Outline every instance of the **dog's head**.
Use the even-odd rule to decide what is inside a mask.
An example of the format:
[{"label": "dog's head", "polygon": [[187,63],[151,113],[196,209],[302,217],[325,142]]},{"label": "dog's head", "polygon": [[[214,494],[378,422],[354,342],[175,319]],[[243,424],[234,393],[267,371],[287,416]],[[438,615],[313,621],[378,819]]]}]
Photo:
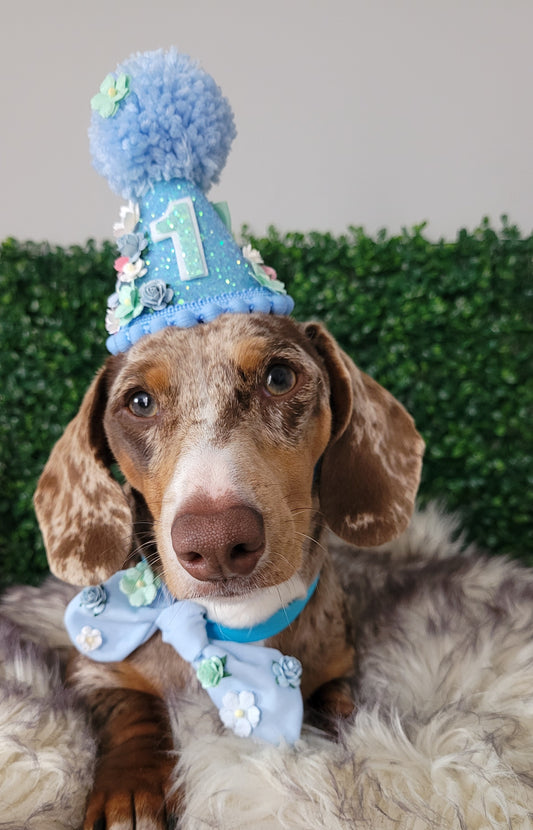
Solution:
[{"label": "dog's head", "polygon": [[[38,485],[34,501],[53,573],[73,584],[96,584],[124,566],[132,552],[134,526],[141,516],[152,524],[158,555],[168,588],[179,598],[242,593],[246,588],[276,586],[315,567],[319,549],[315,542],[324,523],[347,541],[364,546],[376,546],[402,533],[411,515],[419,480],[423,443],[407,411],[385,390],[356,367],[319,323],[300,324],[283,317],[231,314],[192,329],[169,328],[142,339],[125,354],[110,358],[87,392],[79,412],[53,450]],[[131,499],[109,471],[116,461],[131,488]]]}]

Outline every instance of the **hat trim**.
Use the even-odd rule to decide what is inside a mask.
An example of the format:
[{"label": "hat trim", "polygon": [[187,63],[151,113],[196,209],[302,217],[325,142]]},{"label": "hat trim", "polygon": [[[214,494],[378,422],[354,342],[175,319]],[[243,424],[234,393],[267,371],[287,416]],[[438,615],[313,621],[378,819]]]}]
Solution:
[{"label": "hat trim", "polygon": [[188,328],[198,324],[209,322],[224,313],[261,313],[287,315],[293,311],[294,303],[290,295],[275,293],[266,288],[258,287],[232,294],[200,299],[182,306],[175,305],[153,314],[148,313],[133,321],[116,333],[107,338],[106,345],[109,352],[116,354],[126,351],[142,337],[148,334],[153,334],[166,327]]}]

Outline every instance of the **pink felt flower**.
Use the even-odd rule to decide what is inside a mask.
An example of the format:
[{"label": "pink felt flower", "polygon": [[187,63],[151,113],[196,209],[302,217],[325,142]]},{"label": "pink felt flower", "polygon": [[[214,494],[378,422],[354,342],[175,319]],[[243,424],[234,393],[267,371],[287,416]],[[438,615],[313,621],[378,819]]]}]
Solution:
[{"label": "pink felt flower", "polygon": [[121,256],[116,259],[114,263],[114,268],[117,272],[121,273],[129,262],[129,257],[125,256]]},{"label": "pink felt flower", "polygon": [[277,272],[271,267],[263,264],[262,269],[271,280],[276,280],[277,278]]}]

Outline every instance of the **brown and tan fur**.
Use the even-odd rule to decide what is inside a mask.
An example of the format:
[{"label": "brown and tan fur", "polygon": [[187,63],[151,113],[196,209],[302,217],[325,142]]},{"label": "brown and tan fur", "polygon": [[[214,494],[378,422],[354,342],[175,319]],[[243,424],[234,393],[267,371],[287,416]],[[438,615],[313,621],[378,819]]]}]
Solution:
[{"label": "brown and tan fur", "polygon": [[[80,410],[54,448],[40,480],[34,500],[53,573],[74,585],[96,584],[145,555],[177,599],[231,603],[260,597],[269,589],[279,592],[279,606],[286,602],[283,591],[299,578],[308,587],[320,571],[319,587],[295,623],[267,643],[299,658],[304,666],[302,693],[315,709],[322,707],[346,715],[353,708],[343,680],[355,672],[354,636],[347,621],[344,594],[322,538],[326,524],[348,542],[362,546],[379,545],[401,534],[410,519],[419,480],[423,445],[410,416],[393,397],[352,363],[322,326],[262,315],[224,315],[211,323],[188,330],[168,329],[142,339],[125,354],[109,358],[89,389]],[[100,753],[94,786],[87,805],[85,828],[163,827],[180,809],[180,794],[169,793],[171,736],[164,700],[171,690],[203,695],[190,666],[156,635],[121,664],[98,664],[78,655],[71,660],[69,679],[91,708],[100,739]],[[261,544],[227,559],[216,549],[202,548],[202,557],[183,555],[180,528],[189,527],[191,515],[222,536],[217,523],[234,512],[253,518]],[[264,382],[272,365],[290,366],[295,384],[282,394],[270,394]],[[140,416],[131,412],[131,397],[143,390],[158,404],[153,414]],[[123,488],[109,472],[116,461],[128,482]]]}]

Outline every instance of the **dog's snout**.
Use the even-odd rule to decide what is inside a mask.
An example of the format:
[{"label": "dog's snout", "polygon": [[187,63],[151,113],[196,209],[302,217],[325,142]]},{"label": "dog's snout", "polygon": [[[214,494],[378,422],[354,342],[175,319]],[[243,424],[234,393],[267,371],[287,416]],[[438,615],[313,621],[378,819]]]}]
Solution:
[{"label": "dog's snout", "polygon": [[247,576],[252,573],[265,548],[264,522],[260,513],[249,505],[241,504],[220,508],[215,505],[207,507],[200,502],[197,504],[191,503],[174,517],[171,532],[172,544],[178,560],[184,569],[194,578],[204,581],[220,580],[238,576]]}]

